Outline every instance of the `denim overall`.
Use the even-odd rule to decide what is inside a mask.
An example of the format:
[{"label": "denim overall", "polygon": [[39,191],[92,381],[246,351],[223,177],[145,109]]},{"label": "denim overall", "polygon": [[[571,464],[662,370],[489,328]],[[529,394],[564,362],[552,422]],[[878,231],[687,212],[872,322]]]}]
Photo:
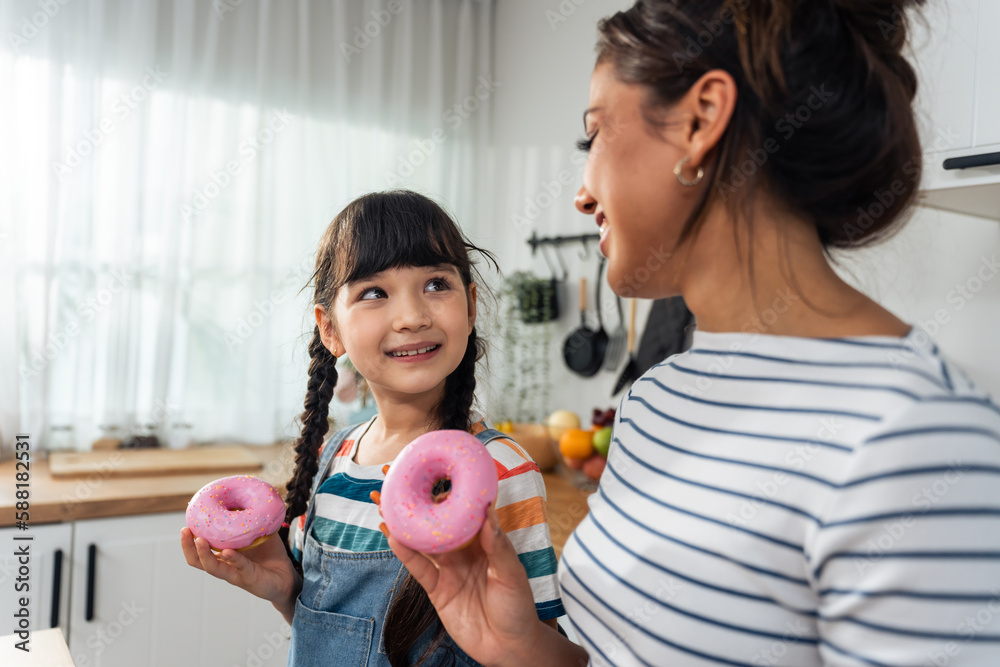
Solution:
[{"label": "denim overall", "polygon": [[[389,667],[383,639],[383,624],[395,592],[409,574],[391,550],[355,553],[334,550],[316,540],[310,533],[316,505],[312,501],[306,515],[302,561],[304,577],[302,590],[296,601],[289,653],[288,667]],[[478,667],[447,635],[443,643],[426,663],[427,667],[450,665],[457,667]],[[335,454],[354,426],[336,434],[325,446],[319,464],[319,471],[313,483],[311,499],[315,499],[318,487],[327,476]],[[410,650],[411,665],[422,654],[433,637],[433,627]],[[484,444],[505,434],[488,428],[475,436]]]}]

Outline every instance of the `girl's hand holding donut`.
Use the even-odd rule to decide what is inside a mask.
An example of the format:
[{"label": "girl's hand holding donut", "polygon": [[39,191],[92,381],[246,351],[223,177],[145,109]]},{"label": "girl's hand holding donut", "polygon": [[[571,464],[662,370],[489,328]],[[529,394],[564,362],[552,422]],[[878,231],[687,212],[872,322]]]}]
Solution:
[{"label": "girl's hand holding donut", "polygon": [[188,564],[226,582],[244,589],[256,596],[271,602],[284,614],[286,606],[289,612],[285,617],[290,618],[295,598],[301,585],[301,578],[295,570],[280,539],[270,539],[256,547],[246,551],[223,549],[220,553],[213,552],[205,538],[196,538],[188,527],[181,528],[181,547]]}]

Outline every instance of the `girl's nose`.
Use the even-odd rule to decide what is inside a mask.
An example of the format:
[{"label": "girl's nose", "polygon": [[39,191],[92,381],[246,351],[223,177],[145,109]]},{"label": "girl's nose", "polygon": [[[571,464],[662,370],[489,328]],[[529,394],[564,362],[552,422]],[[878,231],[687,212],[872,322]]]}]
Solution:
[{"label": "girl's nose", "polygon": [[401,331],[405,330],[414,331],[423,330],[431,325],[431,317],[426,303],[419,297],[403,298],[397,300],[395,316],[394,329]]},{"label": "girl's nose", "polygon": [[578,211],[585,214],[592,214],[595,212],[597,201],[590,195],[585,186],[581,186],[575,197],[574,203]]}]

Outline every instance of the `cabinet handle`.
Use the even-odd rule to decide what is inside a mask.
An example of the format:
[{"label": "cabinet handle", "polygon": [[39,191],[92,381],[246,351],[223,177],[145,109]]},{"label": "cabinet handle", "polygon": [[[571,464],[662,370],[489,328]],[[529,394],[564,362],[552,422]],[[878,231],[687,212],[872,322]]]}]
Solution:
[{"label": "cabinet handle", "polygon": [[60,614],[61,587],[63,550],[57,549],[54,553],[54,568],[50,624],[50,628],[58,627]]},{"label": "cabinet handle", "polygon": [[946,170],[954,170],[989,166],[1000,165],[1000,152],[996,152],[945,159],[942,166]]},{"label": "cabinet handle", "polygon": [[88,547],[87,581],[86,592],[85,621],[93,621],[94,615],[94,601],[96,570],[96,545],[91,543]]}]

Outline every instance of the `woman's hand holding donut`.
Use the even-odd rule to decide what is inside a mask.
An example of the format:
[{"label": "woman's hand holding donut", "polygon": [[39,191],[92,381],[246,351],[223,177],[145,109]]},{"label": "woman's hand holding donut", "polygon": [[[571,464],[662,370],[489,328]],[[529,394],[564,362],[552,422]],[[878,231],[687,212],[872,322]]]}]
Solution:
[{"label": "woman's hand holding donut", "polygon": [[[408,549],[392,536],[383,523],[381,528],[387,535],[391,549],[426,591],[446,630],[454,641],[475,660],[485,665],[587,665],[587,657],[585,652],[539,621],[527,575],[512,544],[500,527],[498,517],[491,504],[477,539],[464,549],[440,554],[425,554]],[[371,496],[377,504],[380,499],[376,491]]]},{"label": "woman's hand holding donut", "polygon": [[290,621],[294,610],[294,601],[301,587],[301,578],[296,571],[279,537],[275,536],[259,545],[245,551],[225,549],[218,553],[213,552],[204,538],[195,538],[190,529],[184,526],[181,530],[181,547],[188,564],[226,582],[244,589],[256,596],[269,601]]}]

